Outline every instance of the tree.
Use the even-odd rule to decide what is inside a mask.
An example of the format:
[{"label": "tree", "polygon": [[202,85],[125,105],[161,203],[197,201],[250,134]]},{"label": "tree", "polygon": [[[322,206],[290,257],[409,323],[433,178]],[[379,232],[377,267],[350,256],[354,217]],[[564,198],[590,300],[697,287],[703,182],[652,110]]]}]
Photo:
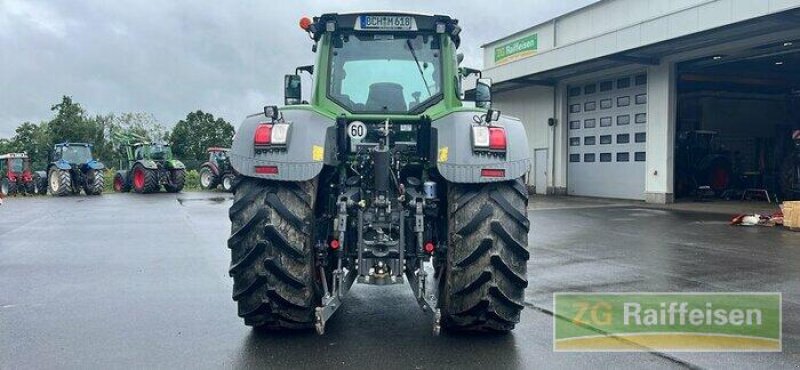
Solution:
[{"label": "tree", "polygon": [[206,148],[214,146],[221,146],[228,147],[232,144],[232,140],[234,133],[234,128],[232,125],[221,118],[215,118],[212,114],[199,111],[189,113],[185,119],[179,121],[174,128],[170,136],[170,141],[173,151],[178,158],[189,160],[203,160],[207,155]]},{"label": "tree", "polygon": [[50,136],[44,123],[39,125],[28,122],[26,122],[17,127],[15,134],[11,141],[16,152],[27,152],[32,161],[38,163],[42,163],[47,160],[46,155],[50,145]]},{"label": "tree", "polygon": [[73,142],[83,142],[92,143],[96,137],[96,125],[94,121],[87,118],[84,109],[77,103],[73,102],[72,98],[68,96],[63,96],[61,103],[51,106],[51,111],[55,111],[56,115],[47,125],[51,140],[51,144],[68,141]]}]

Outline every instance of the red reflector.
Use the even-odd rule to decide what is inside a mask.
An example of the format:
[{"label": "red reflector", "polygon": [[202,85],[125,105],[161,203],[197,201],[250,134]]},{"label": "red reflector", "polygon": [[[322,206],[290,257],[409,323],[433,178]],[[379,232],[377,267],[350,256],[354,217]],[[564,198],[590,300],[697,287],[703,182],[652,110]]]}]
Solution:
[{"label": "red reflector", "polygon": [[505,177],[505,170],[503,169],[482,169],[481,172],[481,176],[484,177]]},{"label": "red reflector", "polygon": [[491,150],[506,150],[506,133],[504,128],[500,127],[489,127],[489,146]]},{"label": "red reflector", "polygon": [[424,246],[424,251],[429,254],[431,254],[433,253],[435,249],[435,245],[431,242],[429,240]]},{"label": "red reflector", "polygon": [[255,166],[255,172],[258,174],[278,174],[278,170],[277,166]]},{"label": "red reflector", "polygon": [[271,143],[271,137],[272,125],[266,124],[260,124],[256,129],[254,136],[254,143],[257,145],[267,145]]},{"label": "red reflector", "polygon": [[334,239],[330,241],[330,248],[334,250],[337,250],[340,246],[340,242],[336,239]]}]

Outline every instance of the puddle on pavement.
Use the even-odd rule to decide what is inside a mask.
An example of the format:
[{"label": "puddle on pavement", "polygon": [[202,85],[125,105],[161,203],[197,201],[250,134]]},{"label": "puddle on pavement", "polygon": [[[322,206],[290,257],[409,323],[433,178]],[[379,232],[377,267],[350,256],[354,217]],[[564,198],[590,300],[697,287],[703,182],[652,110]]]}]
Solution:
[{"label": "puddle on pavement", "polygon": [[176,198],[180,205],[185,205],[186,202],[205,202],[217,204],[223,203],[227,200],[232,200],[232,197],[218,196],[219,197],[199,198]]}]

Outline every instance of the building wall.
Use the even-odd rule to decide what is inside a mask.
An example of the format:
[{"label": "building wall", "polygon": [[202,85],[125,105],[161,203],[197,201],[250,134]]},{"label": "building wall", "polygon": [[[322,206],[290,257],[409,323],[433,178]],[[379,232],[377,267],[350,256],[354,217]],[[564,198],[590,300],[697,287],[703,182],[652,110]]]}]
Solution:
[{"label": "building wall", "polygon": [[[800,3],[796,0],[605,0],[510,36],[484,45],[484,76],[499,82],[629,50],[726,25],[799,7]],[[540,46],[534,55],[499,65],[494,63],[494,49],[532,33],[539,33]]]},{"label": "building wall", "polygon": [[[529,144],[530,158],[535,158],[535,150],[540,149],[548,149],[548,165],[547,174],[552,174],[552,155],[549,150],[553,139],[551,129],[548,125],[548,119],[554,117],[554,88],[542,86],[531,87],[493,95],[493,107],[501,111],[501,114],[513,116],[519,118],[525,127]],[[536,172],[535,165],[532,160],[531,174]],[[535,179],[531,178],[529,183],[533,184]],[[552,182],[548,180],[548,187]]]}]

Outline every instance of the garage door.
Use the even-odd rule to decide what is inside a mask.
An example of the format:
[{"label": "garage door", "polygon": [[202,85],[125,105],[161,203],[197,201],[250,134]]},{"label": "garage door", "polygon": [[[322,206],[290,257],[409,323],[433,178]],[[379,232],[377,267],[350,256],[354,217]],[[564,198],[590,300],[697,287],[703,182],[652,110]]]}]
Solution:
[{"label": "garage door", "polygon": [[568,193],[574,195],[631,199],[644,199],[646,168],[647,112],[647,74],[638,74],[606,79],[576,86],[569,86],[568,93],[569,154],[568,159]]}]

